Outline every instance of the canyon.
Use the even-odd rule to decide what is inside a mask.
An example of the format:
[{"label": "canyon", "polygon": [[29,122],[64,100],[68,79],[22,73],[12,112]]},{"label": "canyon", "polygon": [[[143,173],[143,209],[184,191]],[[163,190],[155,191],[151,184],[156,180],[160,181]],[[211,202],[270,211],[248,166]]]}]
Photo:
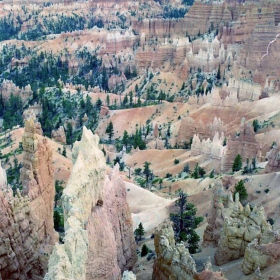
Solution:
[{"label": "canyon", "polygon": [[[280,104],[279,93],[279,40],[280,6],[278,1],[252,0],[196,1],[143,1],[109,0],[87,1],[29,1],[5,0],[0,3],[0,159],[0,221],[0,273],[1,279],[186,279],[273,279],[279,275],[279,169]],[[190,254],[187,241],[179,243],[169,215],[174,212],[179,189],[188,194],[188,201],[197,207],[197,215],[204,218],[196,230],[200,239],[198,252]],[[244,200],[234,189],[241,180],[248,195]],[[141,222],[144,228],[143,236],[137,237],[135,231]],[[237,155],[241,158],[241,168],[233,168]],[[148,247],[147,255],[142,257],[143,245]]]}]

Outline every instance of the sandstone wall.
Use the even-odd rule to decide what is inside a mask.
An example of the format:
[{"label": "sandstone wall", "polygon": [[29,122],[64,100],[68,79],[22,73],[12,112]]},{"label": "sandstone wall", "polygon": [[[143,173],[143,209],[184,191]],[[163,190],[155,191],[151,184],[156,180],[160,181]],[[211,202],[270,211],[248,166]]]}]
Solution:
[{"label": "sandstone wall", "polygon": [[65,235],[64,244],[56,245],[50,259],[48,272],[45,279],[107,279],[119,279],[122,271],[132,268],[136,261],[136,257],[135,244],[129,208],[126,199],[126,190],[122,181],[118,174],[118,166],[113,170],[109,176],[105,176],[105,159],[102,151],[98,149],[99,138],[84,127],[81,141],[73,146],[73,160],[74,164],[71,175],[62,197],[64,211],[65,225]]}]

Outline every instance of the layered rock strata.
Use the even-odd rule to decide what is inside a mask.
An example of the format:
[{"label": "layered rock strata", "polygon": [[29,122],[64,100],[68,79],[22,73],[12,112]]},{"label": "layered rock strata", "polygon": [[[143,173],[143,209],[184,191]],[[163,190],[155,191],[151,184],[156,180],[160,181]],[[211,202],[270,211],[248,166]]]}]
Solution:
[{"label": "layered rock strata", "polygon": [[94,279],[98,280],[121,279],[121,272],[132,268],[137,260],[131,216],[126,199],[126,190],[123,182],[118,173],[118,165],[113,169],[108,177],[105,173],[105,159],[102,151],[98,149],[99,138],[84,127],[81,141],[74,144],[72,156],[74,165],[67,185],[63,192],[62,203],[64,211],[65,227],[65,233],[64,244],[56,245],[49,261],[49,269],[45,279]]}]

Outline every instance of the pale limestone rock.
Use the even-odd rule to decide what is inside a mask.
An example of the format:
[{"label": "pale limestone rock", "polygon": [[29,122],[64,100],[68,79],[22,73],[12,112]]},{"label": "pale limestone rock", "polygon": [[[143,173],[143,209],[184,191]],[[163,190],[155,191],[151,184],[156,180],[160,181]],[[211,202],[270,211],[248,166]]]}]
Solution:
[{"label": "pale limestone rock", "polygon": [[45,279],[94,279],[99,280],[120,279],[122,271],[132,268],[136,261],[136,253],[135,244],[129,208],[126,199],[126,190],[122,181],[118,174],[118,166],[115,167],[108,177],[105,174],[105,159],[102,151],[98,149],[99,138],[84,127],[81,141],[74,144],[72,158],[74,165],[67,185],[63,192],[62,203],[64,209],[65,227],[65,235],[64,244],[60,245],[57,244],[50,258],[49,269]]},{"label": "pale limestone rock", "polygon": [[257,239],[253,240],[247,247],[245,251],[244,258],[242,264],[242,271],[246,274],[250,274],[257,270],[258,269],[260,270],[274,263],[280,259],[280,250],[279,237],[274,236],[276,237],[274,238],[273,243],[263,244]]},{"label": "pale limestone rock", "polygon": [[123,275],[122,280],[136,280],[136,276],[133,272],[129,271],[124,271]]},{"label": "pale limestone rock", "polygon": [[172,226],[170,222],[165,222],[162,226],[156,229],[154,241],[155,245],[155,249],[157,257],[154,263],[152,280],[182,279],[191,280],[196,273],[196,268],[195,263],[188,250],[183,243],[175,244],[174,233]]},{"label": "pale limestone rock", "polygon": [[237,259],[243,256],[248,245],[252,240],[257,239],[260,244],[266,244],[275,241],[275,236],[272,230],[271,226],[267,221],[265,213],[263,207],[255,207],[252,211],[247,207],[243,208],[240,203],[238,197],[236,197],[235,200],[229,208],[227,213],[223,210],[223,215],[225,218],[223,226],[218,244],[218,248],[215,254],[215,259],[218,265],[221,265],[231,260]]}]

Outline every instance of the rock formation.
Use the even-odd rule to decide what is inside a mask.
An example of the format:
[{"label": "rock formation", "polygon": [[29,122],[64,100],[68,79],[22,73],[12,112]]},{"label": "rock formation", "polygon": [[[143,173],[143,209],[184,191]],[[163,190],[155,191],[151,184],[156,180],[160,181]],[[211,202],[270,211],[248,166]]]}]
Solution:
[{"label": "rock formation", "polygon": [[154,241],[157,257],[154,263],[152,280],[182,279],[190,280],[194,279],[194,275],[196,275],[196,268],[195,263],[193,259],[190,255],[188,250],[183,243],[179,244],[175,244],[174,233],[172,226],[170,222],[165,222],[161,227],[156,229]]},{"label": "rock formation", "polygon": [[203,239],[203,246],[213,245],[217,245],[220,238],[221,231],[223,227],[225,216],[225,212],[231,211],[230,209],[226,210],[232,205],[232,196],[230,192],[225,190],[220,182],[216,180],[214,187],[212,202],[212,206],[208,215],[207,220],[208,224],[204,232]]},{"label": "rock formation", "polygon": [[259,150],[259,144],[256,142],[255,135],[253,128],[250,124],[245,124],[245,120],[242,120],[240,128],[240,132],[237,134],[231,134],[227,139],[227,144],[222,158],[221,169],[223,173],[231,169],[235,158],[237,154],[240,154],[243,160],[247,159],[251,160],[254,158],[256,158]]},{"label": "rock formation", "polygon": [[231,202],[232,205],[227,209],[231,210],[227,213],[224,211],[223,215],[225,219],[218,244],[218,248],[215,254],[215,259],[218,265],[221,265],[227,262],[244,256],[245,250],[250,242],[257,238],[259,244],[266,244],[274,241],[275,237],[270,224],[267,221],[265,213],[263,207],[257,208],[256,206],[252,211],[248,204],[243,208],[239,201],[239,196],[237,193],[235,197],[235,202]]},{"label": "rock formation", "polygon": [[23,157],[23,166],[20,172],[20,177],[23,187],[22,194],[28,196],[30,200],[30,206],[31,210],[30,215],[34,222],[38,227],[38,233],[40,242],[53,245],[58,239],[58,234],[54,231],[53,216],[53,211],[55,191],[52,162],[52,150],[48,143],[46,138],[39,137],[36,133],[36,128],[33,117],[25,120],[25,132],[22,140],[22,144],[24,152]]},{"label": "rock formation", "polygon": [[280,240],[279,236],[275,236],[275,238],[274,243],[264,244],[257,244],[259,243],[257,239],[253,240],[247,247],[245,251],[244,257],[242,265],[242,270],[245,274],[249,274],[253,273],[256,269],[263,269],[268,266],[275,263],[277,261],[279,261],[280,257],[280,246],[279,242]]},{"label": "rock formation", "polygon": [[99,280],[119,279],[121,276],[121,272],[132,268],[137,260],[131,216],[128,205],[126,201],[126,190],[123,182],[118,174],[118,165],[113,169],[108,177],[105,174],[105,159],[102,151],[98,149],[99,138],[84,127],[81,141],[74,144],[72,156],[74,165],[67,185],[63,192],[62,203],[64,211],[65,227],[65,233],[64,244],[55,246],[49,262],[49,270],[44,279],[94,279]]},{"label": "rock formation", "polygon": [[133,272],[129,271],[125,271],[123,274],[122,280],[136,280],[136,276]]},{"label": "rock formation", "polygon": [[33,119],[36,129],[36,133],[40,135],[43,135],[43,131],[41,125],[42,124],[38,121],[35,113],[34,110],[29,107],[28,109],[23,112],[23,119],[24,121],[31,118],[32,119]]},{"label": "rock formation", "polygon": [[197,119],[197,120],[191,117],[187,117],[183,119],[182,119],[178,135],[178,144],[182,146],[183,146],[185,142],[189,142],[189,141],[195,134],[199,134],[199,135],[202,139],[206,139],[208,138],[213,139],[214,136],[217,131],[221,136],[223,132],[223,123],[220,118],[214,118],[213,121],[205,122],[201,120]]},{"label": "rock formation", "polygon": [[277,146],[277,144],[274,144],[270,151],[268,152],[266,156],[268,161],[266,166],[265,167],[265,173],[267,173],[276,172],[280,170],[280,160],[279,149]]},{"label": "rock formation", "polygon": [[0,245],[1,254],[0,259],[0,278],[4,280],[13,279],[17,279],[21,280],[28,279],[43,279],[41,277],[43,271],[40,263],[38,251],[39,239],[36,225],[33,221],[30,215],[31,213],[29,197],[23,197],[18,190],[15,196],[13,196],[13,190],[7,185],[7,181],[5,172],[0,165]]},{"label": "rock formation", "polygon": [[56,130],[52,130],[52,134],[51,135],[54,140],[61,143],[62,144],[66,144],[66,138],[65,131],[63,126],[61,126]]}]

